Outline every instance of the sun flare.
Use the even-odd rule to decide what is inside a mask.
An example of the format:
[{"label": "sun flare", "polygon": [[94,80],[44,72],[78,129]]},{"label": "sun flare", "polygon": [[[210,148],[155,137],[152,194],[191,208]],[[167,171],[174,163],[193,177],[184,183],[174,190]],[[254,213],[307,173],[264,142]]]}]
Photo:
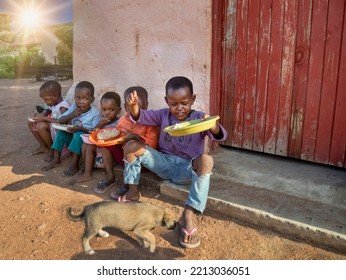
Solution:
[{"label": "sun flare", "polygon": [[26,10],[21,11],[20,18],[21,24],[25,27],[30,29],[31,28],[38,28],[40,25],[40,12],[37,10],[31,8]]}]

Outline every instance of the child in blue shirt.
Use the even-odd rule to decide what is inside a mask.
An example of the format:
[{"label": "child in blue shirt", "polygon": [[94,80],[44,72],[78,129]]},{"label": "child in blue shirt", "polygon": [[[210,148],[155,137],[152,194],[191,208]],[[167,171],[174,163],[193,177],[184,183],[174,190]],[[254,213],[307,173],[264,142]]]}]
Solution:
[{"label": "child in blue shirt", "polygon": [[136,124],[156,126],[160,127],[159,146],[158,151],[135,141],[129,142],[126,146],[124,152],[124,183],[129,185],[129,190],[117,200],[121,202],[140,200],[139,183],[141,167],[143,166],[156,174],[163,179],[172,181],[177,184],[190,184],[190,190],[180,222],[181,228],[181,232],[180,245],[186,248],[196,248],[200,243],[200,239],[193,218],[195,213],[201,213],[205,210],[208,194],[210,181],[213,165],[213,157],[204,152],[205,137],[209,137],[211,140],[219,142],[225,141],[227,137],[227,132],[221,125],[217,123],[209,130],[194,134],[177,137],[173,137],[164,131],[165,127],[196,119],[203,119],[209,116],[204,113],[192,110],[192,106],[195,101],[196,97],[193,91],[193,86],[191,81],[187,77],[178,76],[170,79],[166,85],[166,94],[165,98],[168,108],[164,108],[159,110],[143,110],[138,105],[138,97],[136,92],[131,93],[126,99],[127,105],[130,112],[130,117]]},{"label": "child in blue shirt", "polygon": [[79,168],[79,162],[82,152],[83,139],[79,136],[85,133],[89,133],[90,130],[94,129],[101,119],[100,111],[94,106],[91,104],[95,101],[94,94],[94,87],[89,81],[82,81],[76,85],[74,98],[75,102],[65,113],[59,116],[58,121],[59,124],[72,124],[73,128],[68,128],[67,131],[58,130],[55,139],[51,148],[54,150],[54,158],[50,163],[42,168],[44,172],[60,165],[61,166],[60,155],[64,146],[66,145],[72,154],[68,168],[63,173],[64,176],[72,176],[78,172]]},{"label": "child in blue shirt", "polygon": [[[116,127],[118,123],[118,116],[121,111],[121,99],[118,93],[114,92],[107,92],[101,97],[100,104],[102,118],[95,128],[96,129],[109,128]],[[89,181],[93,179],[92,175],[92,171],[95,163],[96,167],[103,168],[103,162],[102,158],[101,147],[90,143],[83,143],[82,148],[82,152],[84,167],[82,171],[76,179],[76,182],[79,183]]]}]

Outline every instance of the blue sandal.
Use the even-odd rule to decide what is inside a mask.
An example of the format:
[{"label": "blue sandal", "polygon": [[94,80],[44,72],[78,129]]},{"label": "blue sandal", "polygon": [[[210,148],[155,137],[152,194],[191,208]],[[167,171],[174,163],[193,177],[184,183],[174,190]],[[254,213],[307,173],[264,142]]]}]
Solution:
[{"label": "blue sandal", "polygon": [[106,182],[102,180],[103,181],[98,182],[98,183],[94,188],[94,192],[98,194],[103,194],[108,191],[111,186],[112,188],[112,185],[116,182],[114,181],[110,182]]}]

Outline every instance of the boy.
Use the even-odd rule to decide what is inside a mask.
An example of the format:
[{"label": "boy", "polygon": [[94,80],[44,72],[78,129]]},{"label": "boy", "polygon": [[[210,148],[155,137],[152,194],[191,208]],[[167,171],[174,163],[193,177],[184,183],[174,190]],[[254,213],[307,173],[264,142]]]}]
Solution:
[{"label": "boy", "polygon": [[141,166],[143,166],[155,173],[163,179],[168,179],[177,184],[182,184],[191,183],[190,190],[181,219],[181,230],[180,245],[186,248],[196,248],[201,244],[193,218],[195,213],[203,213],[206,205],[208,194],[211,174],[213,166],[213,158],[204,152],[204,145],[205,137],[208,136],[211,140],[220,142],[226,140],[227,136],[227,132],[220,124],[216,123],[215,126],[206,131],[181,137],[173,137],[163,131],[164,128],[178,123],[208,117],[205,113],[193,110],[191,108],[196,98],[191,81],[187,77],[178,76],[170,79],[166,85],[166,94],[165,98],[168,108],[164,108],[159,110],[142,110],[138,105],[138,97],[136,92],[131,93],[126,100],[132,120],[136,123],[144,125],[160,126],[159,147],[159,151],[152,149],[137,142],[132,142],[127,145],[124,155],[124,183],[129,185],[129,190],[117,201],[140,200],[139,185]]}]

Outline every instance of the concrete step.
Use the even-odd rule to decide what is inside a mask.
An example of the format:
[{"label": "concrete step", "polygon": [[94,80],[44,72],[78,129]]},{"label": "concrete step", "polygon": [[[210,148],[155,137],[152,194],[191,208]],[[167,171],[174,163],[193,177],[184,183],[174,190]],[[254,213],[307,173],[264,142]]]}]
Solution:
[{"label": "concrete step", "polygon": [[[212,175],[207,208],[254,225],[262,226],[287,235],[291,235],[314,244],[325,247],[329,247],[338,251],[346,252],[346,173],[343,169],[259,153],[236,149],[221,148],[213,155],[214,161],[214,167]],[[179,186],[168,181],[160,182],[160,193],[185,201],[189,186]]]}]

